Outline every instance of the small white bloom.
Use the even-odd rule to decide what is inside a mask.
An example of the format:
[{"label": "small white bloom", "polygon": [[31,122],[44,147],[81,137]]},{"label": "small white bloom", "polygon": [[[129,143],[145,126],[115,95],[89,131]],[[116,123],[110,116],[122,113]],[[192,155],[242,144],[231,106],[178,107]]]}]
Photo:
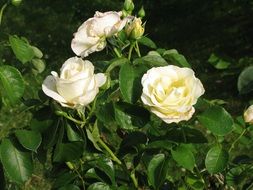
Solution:
[{"label": "small white bloom", "polygon": [[43,92],[48,96],[54,99],[59,102],[62,106],[74,108],[80,106],[85,106],[92,102],[99,91],[99,87],[101,87],[106,81],[106,76],[102,73],[94,74],[94,66],[90,61],[86,60],[85,61],[80,58],[76,57],[72,57],[67,60],[62,66],[60,76],[54,71],[51,72],[52,75],[47,76],[43,83],[42,88]]},{"label": "small white bloom", "polygon": [[247,109],[244,113],[244,118],[245,122],[252,124],[253,124],[253,105],[252,105],[247,108]]},{"label": "small white bloom", "polygon": [[200,96],[204,94],[204,89],[202,84],[200,80],[196,78],[192,69],[186,68],[182,68],[171,65],[168,66],[152,68],[142,77],[142,81],[143,91],[141,98],[143,103],[149,107],[151,112],[155,114],[168,124],[173,122],[177,123],[184,120],[189,120],[192,116],[195,111],[193,105],[196,104],[197,100]]},{"label": "small white bloom", "polygon": [[120,12],[109,11],[104,13],[98,12],[95,13],[94,17],[89,19],[82,24],[78,29],[78,30],[74,35],[74,37],[71,44],[71,47],[75,54],[79,56],[85,57],[92,53],[96,51],[100,51],[104,49],[106,45],[106,37],[110,37],[118,32],[123,29],[123,28],[126,24],[128,20],[127,18],[123,19],[121,19],[121,17],[122,13]]}]

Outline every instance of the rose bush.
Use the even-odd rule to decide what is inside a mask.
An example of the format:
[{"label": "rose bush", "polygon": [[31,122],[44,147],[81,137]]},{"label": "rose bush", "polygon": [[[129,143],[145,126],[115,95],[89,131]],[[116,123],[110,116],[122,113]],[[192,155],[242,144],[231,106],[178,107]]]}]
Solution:
[{"label": "rose bush", "polygon": [[60,77],[56,72],[52,71],[50,76],[45,79],[42,86],[44,93],[58,102],[65,107],[71,107],[73,108],[79,106],[85,106],[89,104],[89,103],[93,101],[98,92],[100,87],[106,82],[106,78],[104,74],[100,73],[94,75],[94,66],[90,61],[86,60],[84,62],[81,58],[73,57],[67,60],[62,66],[60,71]]},{"label": "rose bush", "polygon": [[177,123],[184,120],[189,120],[192,116],[195,111],[193,106],[197,101],[200,96],[204,94],[204,89],[202,84],[200,80],[195,77],[194,73],[191,69],[187,68],[182,68],[172,65],[168,65],[170,66],[151,68],[142,78],[143,92],[141,98],[145,105],[149,106],[150,110],[168,124],[173,122]]},{"label": "rose bush", "polygon": [[[25,38],[14,35],[9,35],[9,40],[0,45],[0,52],[10,47],[15,55],[11,61],[2,61],[0,65],[0,106],[6,107],[4,114],[9,113],[22,121],[14,130],[4,130],[11,126],[9,119],[3,126],[0,119],[1,130],[6,131],[0,142],[0,189],[75,189],[100,190],[169,189],[235,189],[252,189],[252,169],[253,158],[250,151],[253,144],[252,137],[253,105],[244,112],[244,121],[241,114],[231,116],[227,110],[231,105],[220,99],[208,100],[202,96],[205,92],[202,82],[197,78],[186,58],[175,49],[166,50],[158,47],[144,32],[143,18],[145,14],[143,7],[133,17],[134,5],[132,0],[125,0],[123,12],[96,12],[95,16],[87,20],[78,30],[72,42],[73,51],[79,56],[85,57],[91,53],[108,47],[105,57],[99,56],[99,60],[94,56],[91,62],[78,57],[71,57],[61,66],[60,74],[54,71],[44,79],[42,90],[48,97],[43,96],[40,89],[34,93],[30,93],[31,85],[26,80],[30,76],[29,81],[41,83],[39,75],[43,72],[47,72],[51,69],[46,67],[45,60],[49,61],[49,53],[44,57],[42,52]],[[253,83],[251,62],[238,78],[238,90],[242,95],[251,92]],[[212,54],[208,61],[217,69],[226,69],[230,63]],[[29,187],[38,184],[44,177],[49,186]],[[211,82],[205,78],[208,68],[198,76],[206,81],[205,85]],[[7,107],[8,103],[20,107],[20,114],[11,108]],[[24,67],[21,72],[10,64],[18,60],[23,64],[17,64],[18,68]],[[217,91],[223,77],[212,83]],[[223,76],[231,77],[231,72],[224,71]],[[9,0],[1,10],[1,16],[6,6],[11,5]],[[31,71],[32,75],[22,76],[26,71]],[[233,68],[238,75],[238,67],[233,64]],[[211,89],[206,88],[208,98]],[[51,98],[61,105],[57,105]],[[37,76],[36,80],[32,81]]]},{"label": "rose bush", "polygon": [[74,35],[74,37],[71,43],[71,47],[75,54],[79,56],[85,57],[89,55],[91,53],[96,51],[100,51],[104,49],[107,43],[106,42],[106,38],[111,36],[115,34],[123,28],[127,22],[128,19],[121,19],[122,13],[120,12],[109,11],[104,13],[98,12],[95,13],[94,17],[89,19],[82,24],[78,29],[78,30]]}]

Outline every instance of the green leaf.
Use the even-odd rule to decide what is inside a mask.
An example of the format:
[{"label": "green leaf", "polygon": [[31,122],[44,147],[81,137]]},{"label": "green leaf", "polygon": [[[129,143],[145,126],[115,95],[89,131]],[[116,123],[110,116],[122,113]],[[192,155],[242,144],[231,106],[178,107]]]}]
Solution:
[{"label": "green leaf", "polygon": [[230,63],[226,61],[225,61],[222,59],[218,57],[214,54],[211,54],[211,55],[208,60],[208,62],[212,65],[217,69],[225,69],[229,67]]},{"label": "green leaf", "polygon": [[155,43],[149,38],[145,36],[142,36],[139,40],[138,38],[138,42],[141,44],[153,49],[156,49],[157,47]]},{"label": "green leaf", "polygon": [[154,188],[155,189],[159,189],[159,188],[164,182],[165,181],[168,168],[168,163],[169,163],[164,154],[158,154],[154,156],[153,156],[148,165],[147,173],[149,182]]},{"label": "green leaf", "polygon": [[[37,131],[41,133],[45,132],[51,125],[53,128],[54,130],[55,126],[53,126],[54,120],[55,119],[50,106],[46,106],[42,108],[33,113],[33,117],[30,124],[30,128],[35,131]],[[51,131],[52,133],[52,130]]]},{"label": "green leaf", "polygon": [[158,138],[162,139],[160,138],[164,139],[179,143],[198,143],[196,144],[202,143],[206,143],[208,142],[206,138],[202,133],[202,132],[196,129],[191,128],[190,129],[188,125],[187,127],[173,127],[169,128],[169,129],[166,135],[165,136],[161,136]]},{"label": "green leaf", "polygon": [[34,46],[31,46],[32,50],[33,48],[34,56],[40,59],[43,57],[43,52],[42,54],[41,50]]},{"label": "green leaf", "polygon": [[42,138],[40,133],[34,131],[24,130],[16,130],[15,133],[16,136],[21,145],[25,148],[32,151],[37,152],[37,150],[40,145],[42,141]]},{"label": "green leaf", "polygon": [[101,171],[105,173],[109,178],[113,186],[114,184],[115,186],[116,181],[115,183],[115,172],[113,163],[110,159],[106,158],[102,158],[98,159],[98,160],[94,162],[94,166],[100,170]]},{"label": "green leaf", "polygon": [[77,142],[65,143],[61,143],[57,144],[56,148],[54,152],[53,159],[54,162],[64,162],[74,160],[80,158],[83,152],[83,142],[75,141]]},{"label": "green leaf", "polygon": [[243,164],[244,165],[236,165],[227,172],[226,179],[227,184],[230,186],[238,187],[238,189],[245,189],[242,187],[246,187],[246,184],[250,185],[252,183],[249,183],[252,178],[252,174],[253,168],[249,168],[252,164],[251,165],[247,165]]},{"label": "green leaf", "polygon": [[217,106],[212,106],[203,113],[198,116],[199,121],[213,133],[217,135],[219,135],[223,136],[229,133],[233,130],[233,120],[231,116],[223,107]]},{"label": "green leaf", "polygon": [[144,56],[140,58],[135,59],[133,63],[136,65],[138,64],[142,65],[145,64],[143,65],[148,65],[150,67],[166,66],[168,65],[168,64],[165,59],[158,55],[147,55],[145,56]]},{"label": "green leaf", "polygon": [[12,49],[17,59],[23,63],[23,64],[27,62],[31,61],[35,54],[33,49],[28,43],[28,42],[16,36],[9,36],[9,41]]},{"label": "green leaf", "polygon": [[128,64],[124,64],[121,68],[119,74],[119,82],[120,90],[126,102],[130,103],[134,103],[138,100],[141,95],[142,91],[141,78],[145,72],[146,71],[146,67],[142,66],[135,66]]},{"label": "green leaf", "polygon": [[147,142],[147,138],[145,134],[141,132],[137,131],[136,132],[128,133],[130,134],[126,135],[121,143],[120,147],[123,149],[127,147],[130,147],[135,146],[139,144],[145,144]]},{"label": "green leaf", "polygon": [[0,83],[2,86],[4,95],[9,101],[12,105],[16,103],[22,96],[24,92],[25,88],[25,84],[22,76],[19,71],[15,68],[11,66],[6,65],[4,66],[0,66]]},{"label": "green leaf", "polygon": [[204,184],[202,180],[196,175],[189,173],[186,177],[185,181],[186,181],[187,186],[192,187],[189,189],[196,190],[203,190],[204,188]]},{"label": "green leaf", "polygon": [[30,178],[32,174],[33,168],[31,157],[31,155],[16,148],[16,147],[10,139],[3,139],[2,142],[0,152],[1,161],[5,170],[8,175],[9,178],[15,182],[21,184],[25,182]]},{"label": "green leaf", "polygon": [[163,54],[163,56],[165,59],[166,60],[170,63],[174,65],[185,67],[191,68],[191,66],[188,62],[185,57],[177,52],[177,50],[173,49],[169,50],[166,50]]},{"label": "green leaf", "polygon": [[152,142],[151,142],[144,148],[149,149],[162,149],[170,151],[170,149],[171,149],[173,145],[171,141],[165,140],[157,140]]},{"label": "green leaf", "polygon": [[114,115],[114,110],[112,102],[108,103],[104,103],[101,105],[95,110],[97,118],[103,123],[109,125],[114,122],[115,122]]},{"label": "green leaf", "polygon": [[98,144],[98,140],[100,139],[99,131],[97,125],[97,121],[93,128],[91,132],[87,127],[86,131],[88,139],[89,139],[97,150],[102,151]]},{"label": "green leaf", "polygon": [[35,70],[33,71],[36,73],[42,73],[45,69],[46,66],[45,65],[44,61],[40,59],[32,59],[32,63]]},{"label": "green leaf", "polygon": [[115,115],[115,119],[120,128],[126,129],[128,130],[132,130],[137,128],[141,128],[145,126],[149,120],[149,116],[150,116],[149,112],[145,109],[141,107],[125,103],[118,103],[114,105]]},{"label": "green leaf", "polygon": [[145,144],[147,142],[147,138],[145,134],[141,132],[135,131],[137,132],[132,132],[125,136],[120,145],[119,154],[122,156],[130,152],[130,149],[131,151],[133,147],[136,147],[141,144]]},{"label": "green leaf", "polygon": [[223,171],[226,167],[228,162],[229,156],[229,154],[225,150],[218,146],[214,146],[216,147],[212,147],[208,152],[206,156],[205,163],[205,165],[207,169],[210,173],[217,173]]},{"label": "green leaf", "polygon": [[87,190],[111,190],[110,186],[104,183],[100,182],[97,182],[89,186]]},{"label": "green leaf", "polygon": [[181,166],[187,169],[192,171],[194,167],[195,163],[195,159],[193,153],[186,147],[182,145],[178,146],[177,145],[176,149],[171,151],[173,159]]},{"label": "green leaf", "polygon": [[82,139],[79,134],[78,131],[74,130],[70,124],[68,123],[67,122],[65,126],[66,128],[67,136],[69,141],[82,141]]},{"label": "green leaf", "polygon": [[251,92],[253,89],[253,74],[252,76],[253,70],[253,66],[250,66],[246,68],[240,73],[238,80],[237,85],[238,90],[240,94],[245,94]]},{"label": "green leaf", "polygon": [[53,186],[55,188],[57,188],[61,187],[66,186],[73,182],[73,180],[77,177],[75,173],[66,172],[62,172],[58,174],[57,172],[57,175],[54,181]]},{"label": "green leaf", "polygon": [[58,189],[59,190],[79,190],[81,189],[77,186],[72,184],[67,184],[69,185],[66,185]]}]

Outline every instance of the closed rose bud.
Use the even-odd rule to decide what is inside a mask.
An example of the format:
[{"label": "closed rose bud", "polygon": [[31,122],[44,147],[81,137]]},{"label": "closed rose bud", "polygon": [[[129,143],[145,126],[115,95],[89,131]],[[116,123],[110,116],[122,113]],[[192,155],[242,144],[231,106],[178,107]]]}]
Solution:
[{"label": "closed rose bud", "polygon": [[132,0],[125,0],[124,5],[124,10],[125,10],[130,13],[131,12],[134,10],[134,2],[133,4]]},{"label": "closed rose bud", "polygon": [[138,16],[141,18],[145,17],[145,11],[143,7],[144,6],[142,6],[138,13]]},{"label": "closed rose bud", "polygon": [[252,124],[253,124],[253,105],[249,106],[248,108],[244,113],[244,118],[245,122]]},{"label": "closed rose bud", "polygon": [[144,27],[142,26],[142,22],[140,18],[136,18],[136,16],[133,21],[126,26],[126,33],[129,38],[133,39],[137,39],[141,37],[144,33]]}]

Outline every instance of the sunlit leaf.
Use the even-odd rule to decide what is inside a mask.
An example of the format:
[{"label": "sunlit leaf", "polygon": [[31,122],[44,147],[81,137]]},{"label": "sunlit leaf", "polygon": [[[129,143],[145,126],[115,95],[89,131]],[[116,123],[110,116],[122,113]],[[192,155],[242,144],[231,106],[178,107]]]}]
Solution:
[{"label": "sunlit leaf", "polygon": [[199,121],[213,133],[217,135],[225,135],[229,133],[233,130],[233,119],[229,113],[222,107],[218,106],[212,106],[203,113],[199,115],[198,116]]},{"label": "sunlit leaf", "polygon": [[157,47],[155,43],[149,38],[145,36],[142,36],[139,40],[138,38],[138,42],[141,44],[153,49],[156,49]]},{"label": "sunlit leaf", "polygon": [[192,171],[194,167],[195,163],[195,159],[193,153],[186,147],[181,145],[177,147],[176,146],[175,150],[173,150],[171,151],[173,159],[181,166],[187,169]]},{"label": "sunlit leaf", "polygon": [[27,181],[31,176],[32,175],[33,167],[31,158],[31,154],[27,152],[24,152],[18,149],[17,148],[10,139],[5,139],[3,140],[2,140],[0,152],[1,161],[5,170],[5,172],[7,172],[9,178],[17,183],[23,183]]},{"label": "sunlit leaf", "polygon": [[205,163],[207,170],[211,173],[217,173],[223,171],[226,167],[228,162],[229,156],[228,152],[221,148],[222,147],[216,146],[214,147],[212,147],[208,152],[206,156]]},{"label": "sunlit leaf", "polygon": [[19,71],[15,68],[11,66],[6,65],[4,66],[0,66],[0,85],[2,86],[4,97],[7,98],[12,105],[16,103],[23,95],[25,88],[25,84],[22,76]]},{"label": "sunlit leaf", "polygon": [[188,62],[185,57],[181,54],[178,53],[177,50],[173,49],[169,50],[168,50],[163,53],[163,57],[170,63],[174,65],[175,65],[183,67],[187,67],[191,68],[190,64]]},{"label": "sunlit leaf", "polygon": [[23,63],[23,64],[29,61],[31,61],[35,54],[33,48],[24,40],[16,36],[9,36],[9,41],[12,49],[17,59]]},{"label": "sunlit leaf", "polygon": [[147,68],[143,66],[135,66],[128,64],[124,64],[121,68],[119,74],[119,84],[121,92],[125,100],[129,103],[134,103],[138,100],[141,95],[142,91],[141,78],[146,70],[147,70]]},{"label": "sunlit leaf", "polygon": [[135,59],[133,63],[136,65],[138,64],[142,64],[142,65],[144,64],[150,67],[166,66],[168,65],[168,64],[164,58],[158,55],[148,55],[144,56],[140,58]]}]

